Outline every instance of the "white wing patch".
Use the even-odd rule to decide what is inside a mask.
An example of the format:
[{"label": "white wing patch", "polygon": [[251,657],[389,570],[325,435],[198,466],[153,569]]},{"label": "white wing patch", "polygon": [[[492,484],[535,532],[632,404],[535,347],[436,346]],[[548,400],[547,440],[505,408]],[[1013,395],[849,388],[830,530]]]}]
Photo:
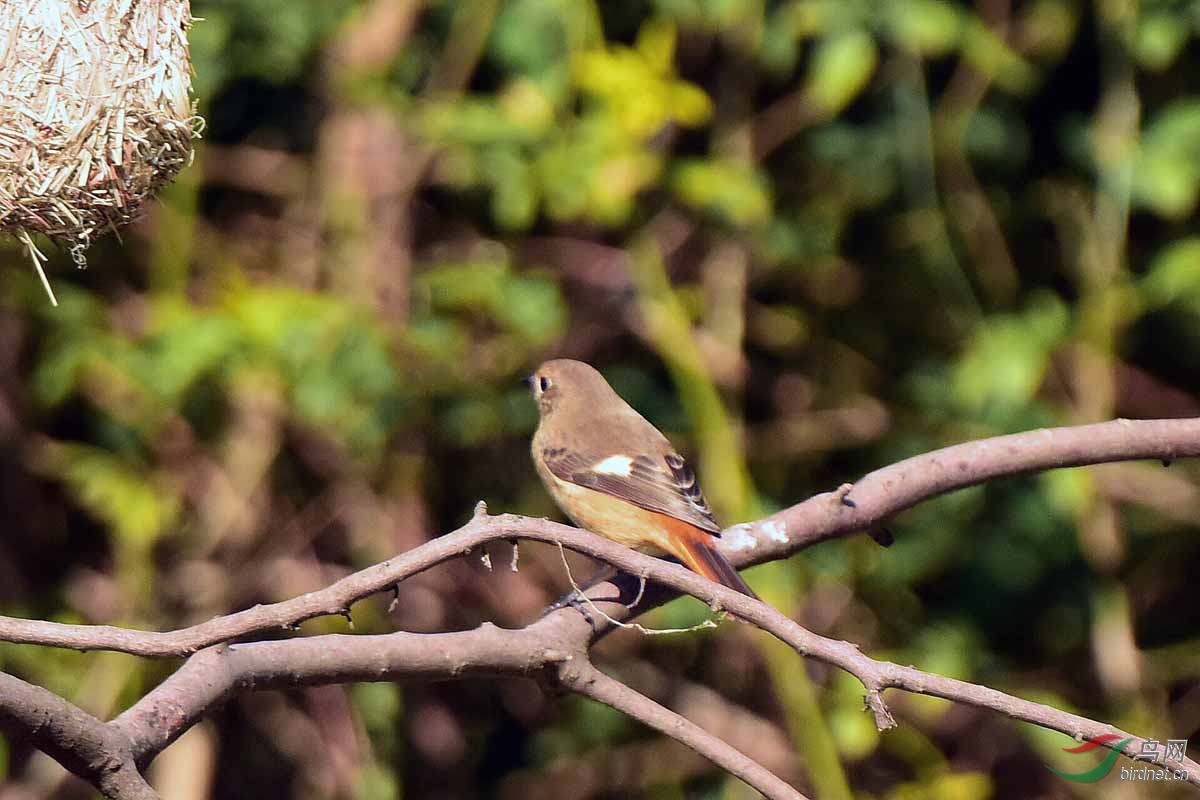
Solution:
[{"label": "white wing patch", "polygon": [[631,457],[622,455],[614,455],[608,457],[597,463],[592,467],[592,471],[597,473],[618,476],[627,477],[631,476],[633,459]]}]

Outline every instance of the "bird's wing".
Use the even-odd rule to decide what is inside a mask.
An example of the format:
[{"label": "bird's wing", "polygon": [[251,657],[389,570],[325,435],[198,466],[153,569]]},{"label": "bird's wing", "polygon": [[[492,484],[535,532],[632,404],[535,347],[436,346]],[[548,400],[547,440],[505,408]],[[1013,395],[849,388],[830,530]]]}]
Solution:
[{"label": "bird's wing", "polygon": [[541,451],[547,469],[559,479],[620,498],[642,508],[664,514],[688,523],[710,533],[719,534],[721,529],[715,520],[691,469],[683,458],[671,450],[663,455],[609,453],[597,456],[566,448],[546,448]]}]

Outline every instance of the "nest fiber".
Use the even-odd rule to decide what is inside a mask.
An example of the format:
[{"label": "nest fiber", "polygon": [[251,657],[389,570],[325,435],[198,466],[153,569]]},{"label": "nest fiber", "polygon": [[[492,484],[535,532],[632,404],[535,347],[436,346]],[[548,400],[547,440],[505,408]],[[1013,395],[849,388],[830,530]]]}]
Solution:
[{"label": "nest fiber", "polygon": [[0,228],[19,236],[36,253],[28,233],[43,233],[68,246],[78,262],[97,231],[116,229],[134,218],[143,202],[164,185],[190,160],[197,122],[191,102],[187,33],[191,18],[188,0],[0,0]]}]

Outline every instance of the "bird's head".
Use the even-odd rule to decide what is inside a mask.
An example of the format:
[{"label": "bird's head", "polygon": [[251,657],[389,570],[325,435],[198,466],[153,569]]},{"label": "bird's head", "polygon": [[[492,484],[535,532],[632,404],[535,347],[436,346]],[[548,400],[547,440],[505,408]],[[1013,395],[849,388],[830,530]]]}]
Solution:
[{"label": "bird's head", "polygon": [[556,359],[545,362],[531,375],[523,380],[538,404],[539,412],[543,418],[551,414],[564,405],[585,405],[613,392],[599,371],[584,362],[568,359]]}]

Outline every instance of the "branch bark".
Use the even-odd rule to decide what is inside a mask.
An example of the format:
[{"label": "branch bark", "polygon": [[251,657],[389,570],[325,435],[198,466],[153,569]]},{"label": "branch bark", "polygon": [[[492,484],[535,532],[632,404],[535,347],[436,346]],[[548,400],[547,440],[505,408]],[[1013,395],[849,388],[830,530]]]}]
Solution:
[{"label": "branch bark", "polygon": [[0,729],[9,735],[24,738],[72,772],[88,781],[108,797],[124,800],[157,800],[158,794],[145,782],[134,761],[132,743],[113,725],[104,723],[56,694],[7,674],[0,672]]},{"label": "branch bark", "polygon": [[[1118,419],[1101,423],[1036,430],[967,442],[918,455],[871,472],[855,483],[848,494],[855,507],[842,508],[838,491],[819,494],[754,524],[756,551],[752,560],[738,560],[738,566],[781,558],[822,541],[872,529],[890,517],[921,502],[946,493],[993,480],[1052,469],[1152,458],[1168,464],[1176,459],[1200,456],[1200,418],[1149,420]],[[774,535],[762,536],[761,529],[778,525]]]}]

